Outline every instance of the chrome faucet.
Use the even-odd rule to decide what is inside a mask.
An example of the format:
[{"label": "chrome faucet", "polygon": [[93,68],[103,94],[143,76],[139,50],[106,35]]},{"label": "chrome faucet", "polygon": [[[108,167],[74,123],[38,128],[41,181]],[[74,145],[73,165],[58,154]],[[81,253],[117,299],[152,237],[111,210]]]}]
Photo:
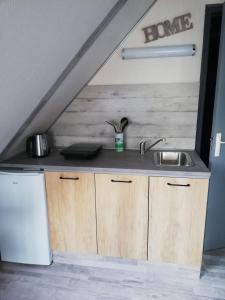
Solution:
[{"label": "chrome faucet", "polygon": [[153,148],[156,145],[161,142],[166,142],[166,138],[161,138],[157,140],[153,143],[154,144],[148,145],[150,146],[146,148],[146,144],[151,140],[145,140],[141,141],[140,146],[140,154],[143,155],[149,150]]}]

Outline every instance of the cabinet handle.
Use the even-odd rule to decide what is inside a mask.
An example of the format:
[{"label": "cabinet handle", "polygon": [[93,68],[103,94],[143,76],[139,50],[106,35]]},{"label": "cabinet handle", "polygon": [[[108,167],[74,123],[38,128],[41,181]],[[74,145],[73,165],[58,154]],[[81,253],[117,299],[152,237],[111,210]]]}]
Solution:
[{"label": "cabinet handle", "polygon": [[132,183],[132,181],[131,180],[127,181],[119,180],[115,180],[111,179],[111,182],[116,183]]},{"label": "cabinet handle", "polygon": [[70,177],[64,177],[60,176],[59,179],[64,180],[79,180],[79,177],[72,178]]},{"label": "cabinet handle", "polygon": [[189,187],[192,185],[188,184],[177,184],[167,183],[168,186],[183,187]]}]

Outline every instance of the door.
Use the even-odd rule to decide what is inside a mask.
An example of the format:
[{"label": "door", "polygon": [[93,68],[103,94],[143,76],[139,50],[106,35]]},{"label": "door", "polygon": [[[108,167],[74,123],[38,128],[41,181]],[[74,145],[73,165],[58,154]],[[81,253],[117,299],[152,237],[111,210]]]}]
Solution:
[{"label": "door", "polygon": [[94,174],[48,172],[45,174],[48,203],[48,210],[51,235],[51,242],[53,250],[67,251],[77,253],[97,254],[96,237],[96,225],[95,202]]},{"label": "door", "polygon": [[4,261],[31,264],[49,265],[52,261],[48,231],[47,210],[44,175],[40,173],[6,173],[2,172],[0,175],[0,245],[1,259]]},{"label": "door", "polygon": [[96,196],[97,218],[97,232],[98,250],[100,255],[139,259],[147,260],[147,237],[148,215],[148,176],[109,175],[105,174],[96,174]]},{"label": "door", "polygon": [[209,164],[210,144],[211,144],[210,140],[212,131],[212,126],[214,105],[215,97],[216,81],[218,64],[221,30],[223,4],[212,4],[206,6],[204,33],[201,68],[200,87],[199,97],[198,116],[196,136],[196,142],[195,149],[199,154],[201,158],[208,167]]},{"label": "door", "polygon": [[206,223],[205,240],[204,246],[205,250],[208,250],[225,247],[225,145],[221,145],[221,150],[219,156],[215,156],[216,138],[217,133],[222,133],[222,140],[225,141],[225,80],[224,82],[225,74],[225,5],[224,3],[220,46],[220,50],[218,66],[215,101],[214,108],[212,132],[212,138],[209,161],[209,168],[211,172],[211,176],[209,186],[209,192]]},{"label": "door", "polygon": [[207,201],[208,179],[169,178],[165,177],[151,177],[149,188],[149,219],[148,260],[156,262],[164,262],[196,266],[201,267],[203,244],[205,221],[206,205]]}]

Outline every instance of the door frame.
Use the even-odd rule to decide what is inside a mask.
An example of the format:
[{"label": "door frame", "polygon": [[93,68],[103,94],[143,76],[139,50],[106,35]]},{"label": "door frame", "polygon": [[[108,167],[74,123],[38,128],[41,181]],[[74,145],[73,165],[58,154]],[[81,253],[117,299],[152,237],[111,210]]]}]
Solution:
[{"label": "door frame", "polygon": [[[195,151],[199,154],[201,153],[202,147],[202,137],[204,133],[203,130],[204,118],[204,114],[206,103],[206,92],[208,63],[209,49],[210,39],[210,35],[211,21],[212,17],[218,14],[222,14],[223,10],[223,3],[217,3],[219,4],[214,4],[206,5],[205,14],[204,32],[203,39],[202,57],[201,66],[200,84],[199,95],[198,112],[197,123],[196,134]],[[212,127],[213,117],[212,119],[211,125]]]}]

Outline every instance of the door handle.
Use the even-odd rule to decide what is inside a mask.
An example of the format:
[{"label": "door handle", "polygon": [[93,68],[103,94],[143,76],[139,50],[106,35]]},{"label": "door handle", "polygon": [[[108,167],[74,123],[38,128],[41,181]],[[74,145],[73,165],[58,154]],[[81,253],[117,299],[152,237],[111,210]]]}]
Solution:
[{"label": "door handle", "polygon": [[59,179],[64,180],[79,180],[79,177],[71,178],[73,177],[66,177],[60,176]]},{"label": "door handle", "polygon": [[181,187],[189,187],[192,185],[188,184],[177,184],[167,183],[168,186]]},{"label": "door handle", "polygon": [[111,179],[111,182],[116,183],[132,183],[132,181],[130,180],[126,181],[120,180],[115,180]]},{"label": "door handle", "polygon": [[216,134],[215,147],[215,152],[214,156],[217,157],[221,156],[220,155],[221,149],[221,145],[224,144],[225,144],[224,140],[223,142],[222,139],[222,133],[218,133]]}]

